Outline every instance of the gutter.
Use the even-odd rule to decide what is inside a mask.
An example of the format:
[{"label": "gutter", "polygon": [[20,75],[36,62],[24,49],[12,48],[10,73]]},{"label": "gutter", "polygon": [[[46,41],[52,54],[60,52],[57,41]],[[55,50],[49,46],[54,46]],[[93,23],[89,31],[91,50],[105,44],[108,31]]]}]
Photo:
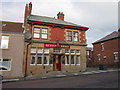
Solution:
[{"label": "gutter", "polygon": [[26,79],[27,75],[27,62],[28,56],[27,58],[28,52],[28,48],[30,44],[31,46],[31,42],[30,41],[27,45],[26,55],[26,59],[25,68],[25,72],[24,79]]}]

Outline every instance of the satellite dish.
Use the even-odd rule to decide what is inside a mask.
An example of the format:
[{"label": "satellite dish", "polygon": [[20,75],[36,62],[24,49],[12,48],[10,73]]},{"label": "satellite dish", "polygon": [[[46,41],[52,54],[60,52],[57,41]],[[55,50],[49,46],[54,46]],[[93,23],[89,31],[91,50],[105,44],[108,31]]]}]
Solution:
[{"label": "satellite dish", "polygon": [[32,36],[30,32],[25,32],[24,35],[25,39],[29,40],[32,39]]}]

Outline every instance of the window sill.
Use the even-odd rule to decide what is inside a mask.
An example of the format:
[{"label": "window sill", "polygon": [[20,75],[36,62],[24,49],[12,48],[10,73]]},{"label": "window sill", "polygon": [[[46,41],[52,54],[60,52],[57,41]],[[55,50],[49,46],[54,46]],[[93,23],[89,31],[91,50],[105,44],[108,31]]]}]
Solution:
[{"label": "window sill", "polygon": [[75,66],[75,64],[70,64],[73,66]]}]

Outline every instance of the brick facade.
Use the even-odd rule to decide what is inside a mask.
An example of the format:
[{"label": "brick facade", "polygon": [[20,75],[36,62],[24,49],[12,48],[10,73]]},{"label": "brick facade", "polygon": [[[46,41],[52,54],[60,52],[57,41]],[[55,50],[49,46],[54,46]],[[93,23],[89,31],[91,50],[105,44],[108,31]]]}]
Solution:
[{"label": "brick facade", "polygon": [[[28,33],[28,31],[31,35],[31,39],[28,40],[28,39],[25,40],[24,57],[24,72],[25,76],[34,75],[49,75],[57,71],[66,72],[77,72],[82,71],[86,69],[86,44],[86,37],[85,32],[88,28],[80,26],[77,26],[74,24],[69,23],[64,21],[64,16],[63,12],[59,12],[57,15],[58,17],[57,19],[53,18],[45,17],[41,16],[37,16],[29,14],[29,18],[28,19],[25,17],[25,32]],[[42,20],[42,19],[47,21],[39,21]],[[29,5],[26,6],[29,8]],[[25,10],[26,12],[28,11],[26,10]],[[30,10],[32,9],[27,9]],[[43,30],[46,29],[45,31]],[[71,39],[69,40],[66,39]],[[61,23],[62,21],[62,25]],[[69,35],[70,33],[70,37]]]},{"label": "brick facade", "polygon": [[[119,46],[119,42],[120,38],[118,37],[116,38],[115,38],[101,42],[95,43],[93,43],[94,53],[93,52],[94,56],[93,54],[94,58],[94,66],[98,66],[102,64],[105,65],[113,67],[117,67],[120,62],[119,58],[120,60],[119,55],[119,49],[120,51]],[[115,58],[115,53],[118,53],[118,58],[116,61]],[[102,50],[102,44],[104,44],[104,50]],[[98,55],[100,55],[100,60],[98,60]]]}]

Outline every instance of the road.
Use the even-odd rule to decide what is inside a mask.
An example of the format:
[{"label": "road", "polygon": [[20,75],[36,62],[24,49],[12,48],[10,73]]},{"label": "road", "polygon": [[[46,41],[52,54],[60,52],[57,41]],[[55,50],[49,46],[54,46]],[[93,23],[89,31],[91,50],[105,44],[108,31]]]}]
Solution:
[{"label": "road", "polygon": [[23,81],[13,82],[3,83],[3,88],[118,88],[118,73],[117,71],[115,72],[107,72],[96,74],[87,75],[83,75],[68,77],[56,78],[52,78],[40,80],[33,80]]}]

